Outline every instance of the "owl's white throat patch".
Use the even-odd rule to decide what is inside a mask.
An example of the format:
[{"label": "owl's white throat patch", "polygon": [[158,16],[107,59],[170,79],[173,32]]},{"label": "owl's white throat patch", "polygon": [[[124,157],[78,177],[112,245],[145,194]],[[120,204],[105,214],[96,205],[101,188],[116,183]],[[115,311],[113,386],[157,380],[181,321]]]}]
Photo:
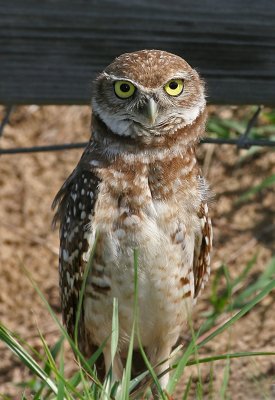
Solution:
[{"label": "owl's white throat patch", "polygon": [[96,101],[93,101],[92,108],[93,106],[93,111],[105,124],[113,133],[118,135],[121,136],[131,136],[131,126],[133,122],[129,119],[119,119],[119,117],[112,115],[105,111],[100,108]]}]

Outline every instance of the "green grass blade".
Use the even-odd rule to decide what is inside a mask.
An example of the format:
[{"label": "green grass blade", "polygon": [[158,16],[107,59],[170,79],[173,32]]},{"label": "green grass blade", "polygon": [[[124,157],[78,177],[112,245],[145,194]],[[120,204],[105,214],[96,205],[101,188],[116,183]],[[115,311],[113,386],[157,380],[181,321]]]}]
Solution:
[{"label": "green grass blade", "polygon": [[209,379],[208,394],[209,400],[214,400],[214,364],[212,361],[210,367]]},{"label": "green grass blade", "polygon": [[[198,359],[190,361],[188,361],[190,356],[194,353],[196,347],[200,348],[220,334],[227,329],[232,325],[250,310],[268,294],[272,290],[275,288],[275,281],[272,281],[253,299],[228,321],[220,327],[218,328],[198,344],[194,344],[194,339],[190,342],[183,356],[180,360],[175,366],[175,372],[171,377],[169,381],[167,389],[168,393],[172,394],[181,376],[186,365],[193,365],[202,361]],[[214,361],[214,357],[210,357],[208,362]],[[228,356],[221,358],[216,359],[223,359],[229,357]],[[257,355],[254,352],[253,355]],[[261,355],[265,355],[262,352]],[[239,356],[245,356],[243,354]],[[198,337],[198,334],[195,336]],[[249,353],[245,353],[246,355]]]},{"label": "green grass blade", "polygon": [[[103,349],[106,345],[107,342],[109,338],[106,338],[105,340],[100,347],[97,348],[97,349],[90,358],[89,357],[88,364],[89,366],[94,365],[94,364],[99,357],[103,351]],[[81,375],[80,371],[77,371],[69,381],[71,385],[75,387],[80,383],[81,379]]]},{"label": "green grass blade", "polygon": [[264,280],[269,279],[274,279],[275,277],[275,256],[273,256],[261,275],[260,279]]},{"label": "green grass blade", "polygon": [[[53,372],[58,382],[58,387],[64,387],[63,392],[65,393],[62,398],[63,399],[72,399],[72,397],[67,393],[67,389],[69,389],[71,393],[72,393],[78,397],[76,398],[82,398],[81,394],[77,391],[76,387],[72,385],[71,384],[64,376],[64,372],[63,370],[63,374],[58,368],[50,350],[43,336],[40,331],[41,330],[38,330],[41,341],[43,345],[44,350],[47,357],[48,367],[49,365],[50,372]],[[61,366],[64,359],[62,348],[63,346],[61,346]],[[63,341],[62,340],[62,345],[63,345]],[[58,393],[59,393],[59,389],[58,388]]]},{"label": "green grass blade", "polygon": [[198,347],[199,348],[203,346],[210,341],[227,329],[243,316],[249,311],[268,294],[275,288],[275,280],[266,285],[265,287],[258,295],[247,304],[237,313],[228,321],[218,328],[213,332],[197,345]]},{"label": "green grass blade", "polygon": [[[110,372],[112,371],[109,371],[109,372],[105,379],[103,383],[103,389],[99,398],[101,400],[108,400],[110,399],[111,385],[111,379]],[[89,396],[86,398],[89,399]]]},{"label": "green grass blade", "polygon": [[257,254],[255,254],[248,262],[244,269],[242,271],[237,278],[234,279],[232,283],[232,287],[234,287],[238,285],[239,283],[243,282],[248,275],[250,271],[253,267],[255,264],[257,260]]},{"label": "green grass blade", "polygon": [[146,355],[142,345],[140,333],[139,328],[138,304],[138,253],[137,249],[134,249],[134,274],[135,306],[135,311],[136,329],[136,333],[138,341],[139,347],[139,349],[146,366],[150,373],[156,386],[161,398],[164,400],[166,400],[166,397],[160,385],[159,381],[155,372]]},{"label": "green grass blade", "polygon": [[226,395],[228,387],[229,380],[230,374],[230,358],[227,358],[226,363],[225,369],[224,372],[222,384],[220,392],[220,399],[222,400],[226,400],[227,396]]},{"label": "green grass blade", "polygon": [[272,257],[270,262],[264,270],[263,272],[254,284],[252,284],[241,292],[239,295],[234,298],[233,305],[234,307],[238,307],[240,306],[245,302],[247,302],[247,300],[251,295],[265,287],[270,281],[274,280],[275,276],[275,257]]},{"label": "green grass blade", "polygon": [[77,307],[76,317],[74,331],[74,336],[76,347],[78,347],[78,331],[82,309],[83,302],[85,290],[87,279],[89,274],[92,269],[92,265],[95,252],[98,238],[98,234],[96,232],[95,238],[91,252],[86,266],[83,274],[83,278],[80,292],[79,297],[79,299]]},{"label": "green grass blade", "polygon": [[[229,353],[225,354],[206,357],[198,359],[193,359],[189,360],[186,364],[188,366],[196,365],[198,363],[210,363],[214,361],[224,360],[228,359],[237,358],[249,357],[268,356],[275,356],[275,352],[239,352],[235,353]],[[177,364],[172,367],[176,368]]]},{"label": "green grass blade", "polygon": [[[197,397],[198,399],[202,399],[203,397],[203,384],[201,375],[200,364],[198,363],[196,363],[198,379],[197,386]],[[191,329],[192,337],[194,343],[196,344],[196,340],[197,338],[194,331],[192,319],[190,318],[189,317],[190,321],[189,324]],[[198,349],[196,345],[194,347],[194,355],[196,360],[198,360],[199,356]]]},{"label": "green grass blade", "polygon": [[117,349],[119,336],[119,329],[118,310],[118,300],[119,299],[115,298],[113,300],[113,306],[112,325],[111,344],[111,357],[112,367],[113,365],[113,364]]},{"label": "green grass blade", "polygon": [[45,353],[47,357],[48,366],[49,368],[49,372],[53,371],[57,371],[57,367],[56,363],[48,346],[40,330],[38,329],[39,336],[43,346]]},{"label": "green grass blade", "polygon": [[131,371],[132,363],[133,351],[135,332],[135,324],[134,322],[133,326],[130,340],[129,345],[127,357],[126,364],[122,379],[121,386],[121,395],[120,399],[123,400],[127,400],[129,399],[130,387]]},{"label": "green grass blade", "polygon": [[16,356],[20,358],[24,365],[25,365],[36,375],[43,381],[44,381],[53,392],[55,394],[57,394],[58,390],[56,385],[54,381],[47,376],[43,370],[31,356],[26,351],[13,337],[4,327],[3,325],[0,325],[0,340],[4,342]]},{"label": "green grass blade", "polygon": [[244,193],[236,200],[236,204],[238,204],[247,201],[251,197],[259,192],[264,189],[275,184],[275,174],[272,175],[266,178],[259,184],[251,188]]},{"label": "green grass blade", "polygon": [[137,333],[138,341],[139,345],[139,349],[141,353],[143,359],[148,370],[153,379],[154,383],[156,386],[160,396],[163,400],[166,400],[166,396],[161,387],[157,376],[142,346],[140,334],[138,328]]},{"label": "green grass blade", "polygon": [[[176,365],[175,371],[171,376],[169,380],[167,388],[167,393],[172,394],[182,375],[185,367],[187,365],[189,357],[193,354],[194,350],[194,348],[196,345],[194,341],[194,339],[193,338],[184,352],[183,356],[181,357],[179,361]],[[196,339],[198,335],[199,334],[196,334]]]},{"label": "green grass blade", "polygon": [[217,122],[215,118],[210,118],[207,124],[207,131],[211,133],[215,133],[218,137],[223,138],[229,138],[230,136],[230,132],[227,128],[223,127],[218,123]]},{"label": "green grass blade", "polygon": [[130,391],[130,385],[131,375],[132,363],[134,344],[138,320],[138,256],[137,251],[138,250],[134,249],[134,298],[133,313],[134,317],[133,318],[133,325],[129,345],[126,363],[125,369],[123,375],[121,386],[121,400],[128,400]]},{"label": "green grass blade", "polygon": [[114,360],[116,355],[119,336],[119,331],[118,308],[118,300],[117,298],[113,298],[113,306],[112,321],[111,344],[111,365],[103,384],[104,391],[102,394],[101,398],[105,400],[111,398],[111,393],[115,393],[117,389],[117,385],[114,381],[113,374]]},{"label": "green grass blade", "polygon": [[[214,309],[210,316],[215,319],[225,308],[228,303],[231,293],[231,279],[229,275],[228,268],[223,263],[218,269],[214,275],[212,282],[211,289],[210,301]],[[226,278],[227,285],[225,289],[221,294],[219,290],[221,285],[221,279]]]},{"label": "green grass blade", "polygon": [[[54,360],[56,360],[59,353],[60,353],[61,349],[61,345],[62,345],[64,341],[64,337],[62,335],[50,350],[50,352]],[[33,400],[40,400],[43,392],[46,386],[46,382],[41,382],[41,387],[37,391],[34,396]],[[51,368],[50,364],[48,360],[47,359],[44,367],[44,371],[46,375],[50,377],[52,371]],[[43,357],[40,353],[35,352],[34,354],[42,361]],[[44,395],[43,399],[46,400],[49,398],[50,394],[49,392],[47,395]],[[28,349],[32,351],[32,350],[31,346],[27,345]],[[24,344],[26,343],[25,341]]]},{"label": "green grass blade", "polygon": [[[60,379],[58,385],[58,393],[57,400],[64,400],[65,396],[65,388],[64,381]],[[60,368],[59,373],[60,371],[60,376],[64,377],[64,344],[62,343],[60,354]],[[66,397],[67,398],[68,398],[67,394]],[[71,396],[70,397],[71,399]]]},{"label": "green grass blade", "polygon": [[[79,325],[82,312],[82,308],[84,297],[86,284],[89,274],[91,271],[98,238],[98,233],[96,233],[95,238],[91,252],[86,266],[83,275],[82,283],[80,292],[79,297],[77,308],[76,318],[74,330],[74,349],[76,356],[79,365],[83,365],[91,377],[93,378],[94,382],[102,388],[104,394],[106,395],[105,388],[103,384],[103,388],[90,366],[84,358],[78,348],[78,339]],[[89,400],[90,395],[90,391],[88,385],[89,385],[84,375],[82,367],[79,372],[80,378],[82,383],[83,389],[85,395]]]},{"label": "green grass blade", "polygon": [[223,126],[231,130],[236,132],[238,134],[243,134],[243,133],[246,128],[246,121],[242,122],[232,119],[221,119],[220,122]]},{"label": "green grass blade", "polygon": [[[148,376],[150,371],[146,370],[140,374],[136,377],[130,381],[130,383],[129,390],[131,394],[137,386],[139,384],[144,380],[144,378]],[[134,396],[133,398],[135,398]]]},{"label": "green grass blade", "polygon": [[201,381],[197,382],[196,387],[196,398],[197,400],[201,400],[203,399],[203,395],[202,386],[200,382]]},{"label": "green grass blade", "polygon": [[184,392],[183,395],[182,400],[187,400],[188,398],[189,393],[191,388],[192,380],[192,374],[189,378],[189,379]]},{"label": "green grass blade", "polygon": [[85,394],[84,398],[90,399],[90,391],[89,389],[90,383],[86,378],[86,374],[85,376],[82,368],[80,370],[81,383],[82,383],[83,390],[84,396]]},{"label": "green grass blade", "polygon": [[81,364],[89,374],[95,383],[102,389],[102,385],[94,373],[90,365],[85,358],[78,349],[74,342],[69,335],[50,306],[45,297],[35,282],[32,278],[29,272],[23,267],[22,267],[26,275],[30,281],[33,287],[46,307],[49,313],[61,332],[70,344],[70,345],[75,353],[79,359],[81,363]]}]

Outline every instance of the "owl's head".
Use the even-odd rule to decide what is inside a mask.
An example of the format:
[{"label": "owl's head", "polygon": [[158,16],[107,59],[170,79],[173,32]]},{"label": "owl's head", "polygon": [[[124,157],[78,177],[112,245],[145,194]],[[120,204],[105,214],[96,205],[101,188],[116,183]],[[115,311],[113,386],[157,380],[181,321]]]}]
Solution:
[{"label": "owl's head", "polygon": [[196,71],[184,60],[178,56],[159,50],[143,50],[137,52],[124,54],[114,60],[99,76],[95,82],[92,103],[93,113],[101,119],[114,134],[131,137],[159,135],[167,134],[193,123],[205,107],[204,85]]}]

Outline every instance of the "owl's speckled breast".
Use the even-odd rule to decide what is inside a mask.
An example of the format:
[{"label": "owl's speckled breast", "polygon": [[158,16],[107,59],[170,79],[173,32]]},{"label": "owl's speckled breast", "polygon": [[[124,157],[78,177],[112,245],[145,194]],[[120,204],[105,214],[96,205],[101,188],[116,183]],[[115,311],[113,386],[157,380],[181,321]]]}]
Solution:
[{"label": "owl's speckled breast", "polygon": [[[133,249],[138,248],[138,281],[140,320],[142,327],[142,341],[145,346],[150,345],[155,336],[154,332],[166,329],[168,335],[174,336],[176,340],[186,321],[186,315],[194,295],[194,280],[192,267],[195,231],[194,227],[199,226],[197,216],[190,217],[190,212],[185,209],[183,200],[186,192],[179,191],[165,201],[153,198],[148,177],[140,175],[131,181],[127,191],[126,182],[126,176],[121,172],[120,177],[116,176],[115,186],[117,192],[113,191],[113,196],[105,194],[110,192],[113,181],[106,179],[101,183],[92,226],[93,230],[99,233],[98,245],[95,256],[93,270],[88,280],[87,293],[91,293],[92,297],[87,300],[86,318],[95,336],[95,340],[100,344],[104,339],[103,331],[106,336],[110,329],[113,297],[118,297],[121,335],[122,342],[130,335],[133,321],[134,277],[134,266]],[[142,185],[139,196],[134,194],[137,185]],[[99,338],[98,323],[101,327]],[[119,185],[123,186],[123,190],[119,190]],[[193,196],[192,190],[188,196]]]}]

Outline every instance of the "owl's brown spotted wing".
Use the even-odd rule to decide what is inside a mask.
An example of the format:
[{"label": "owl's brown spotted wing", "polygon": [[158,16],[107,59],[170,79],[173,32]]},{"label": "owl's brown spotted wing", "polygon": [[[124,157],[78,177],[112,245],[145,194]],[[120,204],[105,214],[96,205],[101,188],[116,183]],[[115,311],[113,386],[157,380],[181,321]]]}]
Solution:
[{"label": "owl's brown spotted wing", "polygon": [[[73,172],[61,188],[56,197],[53,203],[53,207],[58,206],[54,221],[60,220],[60,244],[59,267],[59,278],[61,302],[63,319],[69,334],[73,339],[80,294],[83,281],[83,277],[87,262],[83,259],[83,255],[89,251],[88,234],[91,227],[91,220],[96,200],[99,182],[99,178],[89,169],[85,169],[85,163],[82,163],[82,167],[78,166]],[[80,317],[78,333],[78,341],[80,349],[84,353],[88,352],[86,348],[87,342],[85,335],[85,327],[83,321],[84,314],[82,308]]]},{"label": "owl's brown spotted wing", "polygon": [[199,295],[200,291],[203,287],[205,282],[207,281],[210,274],[210,254],[212,246],[212,237],[213,237],[211,220],[208,214],[208,208],[206,202],[202,202],[198,214],[199,220],[200,218],[201,228],[200,232],[195,239],[194,260],[193,268],[194,274],[194,281],[195,291],[194,296],[195,298]]}]

